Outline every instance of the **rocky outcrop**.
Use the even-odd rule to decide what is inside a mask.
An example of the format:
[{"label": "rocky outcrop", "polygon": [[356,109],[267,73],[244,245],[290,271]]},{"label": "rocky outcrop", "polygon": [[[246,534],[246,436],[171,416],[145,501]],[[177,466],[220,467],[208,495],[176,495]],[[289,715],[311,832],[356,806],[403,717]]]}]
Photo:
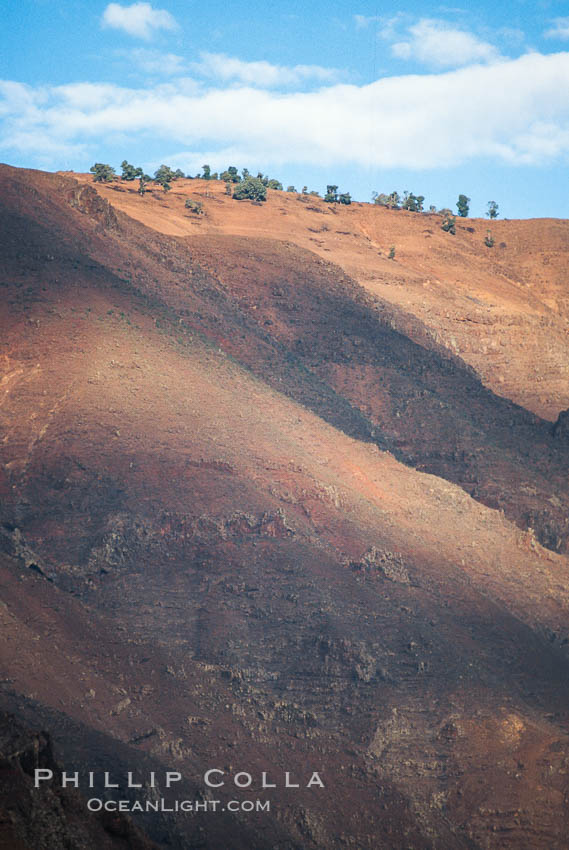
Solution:
[{"label": "rocky outcrop", "polygon": [[552,428],[552,433],[555,438],[560,440],[569,441],[569,409],[560,412],[557,419]]},{"label": "rocky outcrop", "polygon": [[[66,847],[75,850],[93,850],[94,846],[102,850],[152,850],[157,846],[140,832],[129,819],[122,815],[108,813],[103,816],[88,812],[86,801],[78,791],[61,787],[62,769],[54,758],[50,736],[44,732],[35,732],[28,729],[11,714],[3,712],[0,716],[0,847],[10,850],[61,850]],[[52,771],[54,779],[38,788],[34,786],[34,769],[47,769]]]}]

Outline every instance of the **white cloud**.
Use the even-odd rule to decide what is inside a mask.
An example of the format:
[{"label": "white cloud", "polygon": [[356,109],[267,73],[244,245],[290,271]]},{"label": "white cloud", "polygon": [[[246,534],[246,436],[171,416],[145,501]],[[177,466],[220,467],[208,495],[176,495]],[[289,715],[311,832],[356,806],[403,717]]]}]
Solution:
[{"label": "white cloud", "polygon": [[183,57],[172,53],[163,53],[159,51],[143,48],[136,48],[125,53],[132,62],[143,71],[150,74],[159,74],[163,76],[174,76],[184,73],[187,69],[187,63]]},{"label": "white cloud", "polygon": [[264,163],[266,167],[285,163],[298,164],[427,169],[457,166],[480,157],[511,164],[541,164],[569,156],[569,92],[564,82],[569,78],[569,52],[546,55],[532,53],[515,60],[503,60],[490,65],[478,65],[442,73],[385,78],[368,85],[332,84],[313,91],[275,92],[242,85],[204,85],[183,77],[160,85],[129,89],[115,85],[82,83],[39,89],[15,83],[0,83],[0,151],[31,150],[30,140],[35,140],[38,156],[48,148],[86,146],[93,158],[100,156],[101,139],[110,145],[118,139],[127,154],[129,141],[147,138],[201,159],[205,150],[214,169],[226,164],[227,151],[236,162]]},{"label": "white cloud", "polygon": [[[405,38],[392,44],[390,49],[395,57],[402,59],[412,59],[434,68],[446,68],[463,66],[474,63],[495,61],[500,57],[497,49],[492,45],[479,39],[467,31],[455,28],[443,21],[432,19],[423,19],[408,28]],[[390,41],[393,36],[393,29],[386,29],[382,36]]]},{"label": "white cloud", "polygon": [[122,30],[132,36],[148,40],[153,35],[154,31],[162,29],[173,30],[177,28],[177,24],[174,18],[168,11],[160,9],[154,9],[149,2],[137,2],[129,6],[122,6],[117,3],[109,3],[103,12],[102,21],[103,26]]},{"label": "white cloud", "polygon": [[266,61],[259,61],[247,62],[224,54],[202,53],[200,62],[192,64],[193,69],[201,75],[224,81],[236,81],[243,84],[269,88],[283,86],[300,85],[305,81],[311,80],[323,83],[335,80],[339,74],[335,70],[314,65],[281,66],[272,64]]},{"label": "white cloud", "polygon": [[367,28],[370,24],[381,21],[381,16],[366,16],[359,14],[354,14],[354,21],[356,25],[356,29],[360,29]]},{"label": "white cloud", "polygon": [[563,40],[569,39],[569,17],[560,17],[552,20],[553,26],[544,33],[546,38],[553,38]]}]

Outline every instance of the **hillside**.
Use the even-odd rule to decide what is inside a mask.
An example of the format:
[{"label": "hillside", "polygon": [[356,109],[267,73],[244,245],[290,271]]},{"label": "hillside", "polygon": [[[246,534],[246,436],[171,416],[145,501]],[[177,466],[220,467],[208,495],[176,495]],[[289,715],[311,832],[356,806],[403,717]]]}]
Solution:
[{"label": "hillside", "polygon": [[[273,191],[263,207],[225,197],[222,186],[193,180],[141,197],[127,184],[96,186],[86,177],[0,168],[0,226],[2,230],[0,507],[4,708],[49,731],[65,766],[183,771],[186,794],[203,795],[203,772],[210,767],[304,777],[318,770],[327,787],[242,792],[224,787],[219,796],[271,799],[271,813],[146,817],[138,824],[158,846],[227,848],[227,829],[235,848],[563,848],[567,835],[569,532],[569,438],[554,420],[569,407],[566,262],[569,222],[493,222],[494,249],[485,247],[486,222],[465,219],[454,237],[440,231],[439,218],[356,204],[342,208]],[[205,216],[191,216],[183,206],[186,196],[203,201]]]}]

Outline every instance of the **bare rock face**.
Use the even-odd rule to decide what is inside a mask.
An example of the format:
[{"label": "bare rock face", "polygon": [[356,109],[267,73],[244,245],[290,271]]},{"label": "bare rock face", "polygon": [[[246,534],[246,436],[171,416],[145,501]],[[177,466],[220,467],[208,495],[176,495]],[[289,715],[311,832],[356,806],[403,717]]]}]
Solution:
[{"label": "bare rock face", "polygon": [[99,196],[95,189],[91,186],[74,187],[69,193],[69,204],[82,213],[94,219],[102,228],[111,229],[116,229],[118,225],[116,213],[110,204]]},{"label": "bare rock face", "polygon": [[411,580],[403,559],[400,554],[388,551],[384,551],[373,546],[362,555],[358,561],[348,561],[347,565],[354,571],[374,572],[381,575],[387,580],[407,585],[411,584]]},{"label": "bare rock face", "polygon": [[[135,850],[151,850],[157,846],[144,837],[128,818],[116,814],[103,816],[89,813],[85,801],[77,791],[60,788],[61,768],[54,759],[50,736],[44,732],[34,732],[28,729],[11,714],[3,712],[0,716],[0,848],[7,850],[60,850],[65,847],[82,850],[121,848]],[[36,768],[52,770],[55,781],[45,787],[35,788],[33,776]]]},{"label": "bare rock face", "polygon": [[552,429],[553,436],[557,439],[569,441],[569,409],[560,412],[558,417]]}]

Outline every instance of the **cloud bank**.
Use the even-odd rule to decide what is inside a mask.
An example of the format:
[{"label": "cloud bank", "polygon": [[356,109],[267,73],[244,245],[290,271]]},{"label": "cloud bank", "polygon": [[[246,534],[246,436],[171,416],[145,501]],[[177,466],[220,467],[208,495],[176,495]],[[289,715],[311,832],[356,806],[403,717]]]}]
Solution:
[{"label": "cloud bank", "polygon": [[[102,145],[118,140],[128,157],[129,139],[163,141],[165,150],[180,150],[179,165],[208,153],[212,167],[219,168],[227,156],[247,162],[364,166],[421,169],[453,167],[481,157],[509,164],[537,165],[568,158],[569,150],[569,52],[546,55],[533,53],[514,59],[439,73],[390,77],[365,85],[330,84],[313,91],[278,92],[247,85],[248,71],[238,59],[215,72],[220,83],[205,84],[191,77],[178,77],[167,83],[143,88],[128,88],[111,84],[80,83],[37,88],[10,81],[0,83],[0,151],[36,151],[38,157],[49,154],[57,167],[57,153],[81,150],[96,158]],[[266,77],[277,76],[283,71],[271,65]],[[222,60],[204,60],[214,67]],[[237,82],[222,85],[228,78]]]}]

